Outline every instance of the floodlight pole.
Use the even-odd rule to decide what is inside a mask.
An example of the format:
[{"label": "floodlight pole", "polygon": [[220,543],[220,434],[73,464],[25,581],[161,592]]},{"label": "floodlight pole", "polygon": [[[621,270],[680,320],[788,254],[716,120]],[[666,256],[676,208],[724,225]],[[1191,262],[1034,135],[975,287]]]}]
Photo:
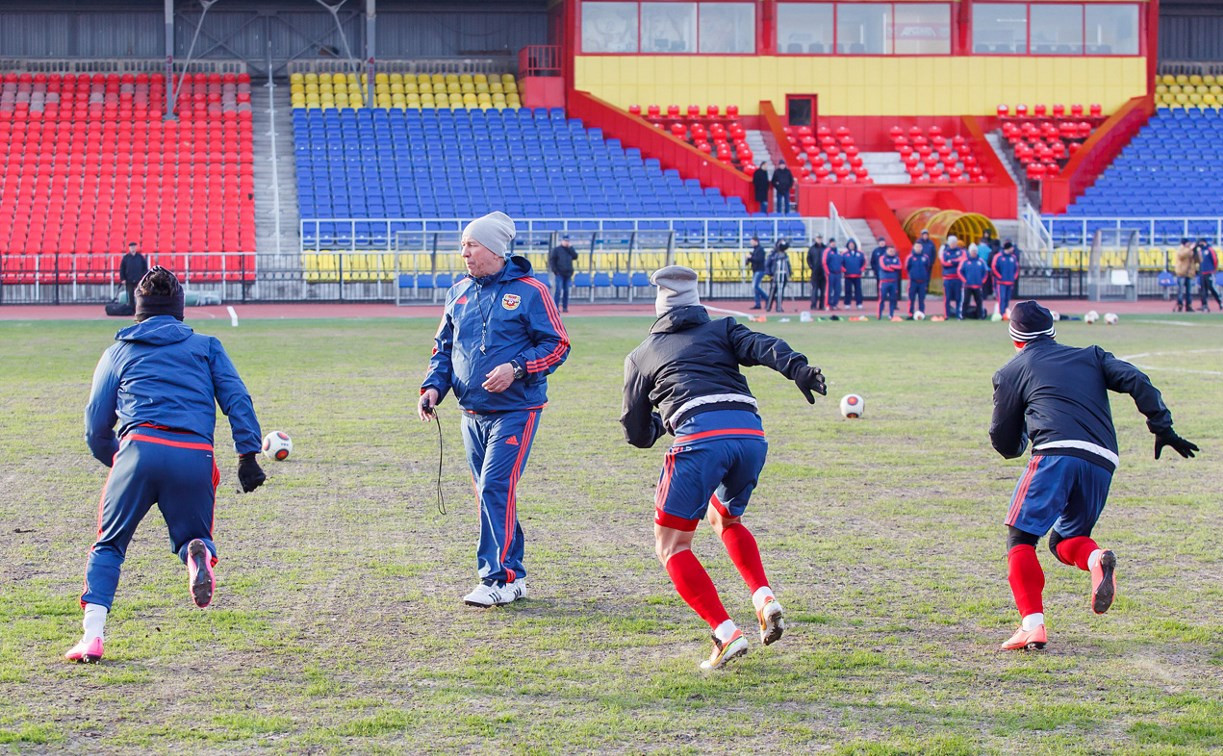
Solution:
[{"label": "floodlight pole", "polygon": [[376,31],[376,0],[366,0],[366,32],[365,36],[366,82],[366,107],[372,109],[375,104],[375,53]]},{"label": "floodlight pole", "polygon": [[169,121],[177,120],[174,111],[174,90],[173,75],[174,41],[175,36],[174,25],[174,0],[164,0],[165,38],[165,111],[164,120]]}]

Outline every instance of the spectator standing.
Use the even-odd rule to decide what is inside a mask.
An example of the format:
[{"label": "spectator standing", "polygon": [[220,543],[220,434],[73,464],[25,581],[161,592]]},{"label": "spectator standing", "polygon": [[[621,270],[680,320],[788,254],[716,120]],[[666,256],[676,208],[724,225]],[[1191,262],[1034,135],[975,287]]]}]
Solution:
[{"label": "spectator standing", "polygon": [[835,243],[835,238],[830,238],[827,246],[823,252],[823,268],[825,276],[828,308],[830,310],[837,310],[839,301],[843,270],[843,258]]},{"label": "spectator standing", "polygon": [[981,319],[986,317],[986,310],[984,300],[983,286],[989,276],[989,269],[979,255],[976,246],[969,246],[967,256],[961,262],[958,271],[964,287],[964,298],[962,308],[972,318]]},{"label": "spectator standing", "polygon": [[767,215],[769,209],[769,197],[771,184],[769,174],[766,168],[766,162],[762,161],[752,175],[752,180],[755,199],[759,205],[759,211]]},{"label": "spectator standing", "polygon": [[960,263],[964,260],[964,250],[959,246],[957,238],[953,235],[949,235],[943,247],[939,252],[939,261],[942,267],[944,286],[945,314],[947,319],[962,319],[963,282],[959,272]]},{"label": "spectator standing", "polygon": [[752,236],[751,241],[752,247],[745,260],[750,267],[752,274],[752,284],[754,303],[752,309],[758,310],[767,299],[767,294],[762,288],[761,284],[766,272],[766,260],[767,254],[758,237]]},{"label": "spectator standing", "polygon": [[899,287],[902,267],[900,259],[896,253],[895,248],[889,245],[884,250],[885,254],[879,259],[879,283],[880,291],[879,295],[878,316],[881,320],[885,301],[889,307],[889,319],[895,316],[899,293]]},{"label": "spectator standing", "polygon": [[997,302],[1000,313],[1007,313],[1019,270],[1019,264],[1013,243],[1007,241],[1003,246],[1001,252],[995,255],[991,263],[991,271],[995,284],[995,290],[997,294]]},{"label": "spectator standing", "polygon": [[933,241],[929,236],[929,230],[923,229],[916,243],[920,245],[927,255],[927,263],[928,267],[927,274],[927,282],[932,277],[934,264],[937,260],[937,248]]},{"label": "spectator standing", "polygon": [[861,282],[862,275],[867,263],[866,257],[858,247],[856,240],[851,239],[846,242],[846,250],[843,256],[845,282],[844,301],[848,310],[852,298],[858,309],[863,309],[863,300]]},{"label": "spectator standing", "polygon": [[571,247],[569,235],[563,235],[559,244],[549,252],[547,268],[555,278],[553,295],[556,306],[561,308],[563,312],[568,312],[570,282],[574,272],[574,264],[579,254]]},{"label": "spectator standing", "polygon": [[1192,282],[1197,270],[1197,253],[1191,244],[1189,239],[1183,238],[1180,247],[1174,252],[1175,272],[1178,280],[1177,291],[1177,312],[1193,312],[1191,294]]},{"label": "spectator standing", "polygon": [[[978,255],[992,271],[992,262],[995,255],[1000,252],[1001,246],[999,240],[993,237],[992,233],[989,229],[985,229],[978,244]],[[983,290],[985,297],[988,298],[994,293],[994,287],[996,284],[991,274],[986,280]]]},{"label": "spectator standing", "polygon": [[119,270],[119,278],[125,287],[127,306],[135,313],[135,302],[134,295],[136,286],[148,271],[149,266],[145,257],[139,252],[137,243],[131,242],[128,246],[128,250],[121,260]]},{"label": "spectator standing", "polygon": [[794,177],[783,160],[775,170],[771,180],[771,184],[775,190],[779,212],[789,215],[790,210],[790,193],[794,184]]},{"label": "spectator standing", "polygon": [[782,237],[776,244],[767,261],[767,267],[771,280],[769,297],[765,307],[766,311],[776,302],[776,312],[783,312],[782,304],[785,294],[785,289],[792,272],[792,267],[788,256],[789,242]]},{"label": "spectator standing", "polygon": [[925,300],[928,288],[930,273],[930,255],[920,243],[914,243],[912,251],[906,263],[906,268],[910,281],[908,298],[909,302],[909,316],[913,317],[918,312],[925,314]]},{"label": "spectator standing", "polygon": [[822,310],[826,308],[826,278],[823,263],[823,253],[825,246],[821,235],[817,234],[808,250],[806,259],[811,278],[810,308]]},{"label": "spectator standing", "polygon": [[1208,292],[1213,296],[1219,309],[1223,312],[1223,302],[1213,280],[1218,269],[1218,256],[1215,250],[1203,239],[1199,239],[1197,247],[1199,264],[1199,286],[1201,301],[1201,308],[1203,312],[1209,312],[1208,299]]}]

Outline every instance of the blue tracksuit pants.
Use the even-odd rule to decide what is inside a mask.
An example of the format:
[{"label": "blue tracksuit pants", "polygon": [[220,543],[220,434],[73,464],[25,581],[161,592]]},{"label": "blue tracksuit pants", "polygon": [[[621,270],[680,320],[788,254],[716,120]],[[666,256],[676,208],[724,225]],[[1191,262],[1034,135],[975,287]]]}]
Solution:
[{"label": "blue tracksuit pants", "polygon": [[827,277],[827,288],[828,306],[835,309],[838,305],[842,280],[842,274],[836,273],[830,273]]},{"label": "blue tracksuit pants", "polygon": [[567,311],[569,298],[571,275],[557,274],[555,274],[553,297],[554,295],[554,302],[557,307]]},{"label": "blue tracksuit pants", "polygon": [[1014,284],[1007,284],[997,283],[996,288],[999,310],[1002,314],[1006,312],[1012,296]]},{"label": "blue tracksuit pants", "polygon": [[127,434],[122,440],[99,503],[98,537],[88,556],[82,604],[90,603],[111,608],[128,546],[138,525],[154,504],[158,505],[168,527],[172,551],[186,562],[186,546],[192,539],[201,538],[215,558],[216,548],[212,540],[216,486],[219,480],[211,442],[195,434],[168,431],[142,426]]},{"label": "blue tracksuit pants", "polygon": [[910,280],[908,297],[909,301],[909,315],[914,315],[916,310],[925,313],[925,300],[928,288],[928,281],[916,281]]},{"label": "blue tracksuit pants", "polygon": [[959,280],[952,280],[944,279],[945,314],[948,319],[961,317],[961,311],[963,291],[963,282]]},{"label": "blue tracksuit pants", "polygon": [[523,562],[524,550],[524,534],[517,517],[516,506],[516,488],[527,462],[541,412],[536,409],[485,414],[463,413],[463,440],[478,502],[480,527],[477,555],[479,577],[483,580],[508,582],[527,576]]},{"label": "blue tracksuit pants", "polygon": [[880,288],[879,303],[878,302],[879,311],[878,316],[882,318],[885,303],[889,308],[889,318],[895,315],[897,304],[899,288],[899,283],[889,281],[879,283]]},{"label": "blue tracksuit pants", "polygon": [[862,286],[861,278],[856,276],[852,277],[846,275],[845,282],[845,290],[844,301],[847,306],[852,302],[860,307],[863,303]]}]

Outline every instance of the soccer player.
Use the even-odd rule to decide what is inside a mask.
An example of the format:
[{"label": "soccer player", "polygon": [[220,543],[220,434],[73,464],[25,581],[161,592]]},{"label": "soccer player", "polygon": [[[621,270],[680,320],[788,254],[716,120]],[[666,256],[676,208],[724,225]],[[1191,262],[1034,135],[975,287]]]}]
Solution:
[{"label": "soccer player", "polygon": [[898,301],[901,269],[901,262],[893,245],[886,245],[884,254],[879,261],[879,285],[880,289],[878,317],[881,321],[885,301],[889,307],[889,318],[894,317]]},{"label": "soccer player", "polygon": [[767,365],[795,382],[809,402],[814,403],[814,393],[827,394],[822,373],[780,339],[755,332],[729,318],[712,320],[698,299],[696,271],[682,266],[669,266],[656,271],[650,279],[658,289],[655,322],[648,337],[626,358],[623,412],[620,419],[628,444],[649,449],[665,433],[676,436],[667,454],[655,496],[655,551],[683,600],[712,628],[714,649],[701,668],[713,670],[748,652],[747,640],[730,619],[708,574],[691,549],[694,531],[706,515],[750,591],[760,627],[761,643],[775,643],[784,633],[783,611],[768,583],[756,541],[741,520],[766,458],[767,444],[755,401],[739,366]]},{"label": "soccer player", "polygon": [[909,306],[909,316],[913,317],[916,312],[925,313],[925,300],[928,288],[930,272],[932,263],[931,258],[924,245],[916,242],[906,263],[910,283],[908,296]]},{"label": "soccer player", "polygon": [[998,308],[1000,313],[1007,313],[1019,270],[1019,262],[1012,242],[1008,241],[1003,245],[1001,252],[992,257],[991,270],[996,286]]},{"label": "soccer player", "polygon": [[964,260],[964,250],[959,246],[957,238],[953,235],[949,235],[938,255],[939,261],[942,266],[945,307],[945,317],[949,320],[953,318],[962,320],[963,281],[959,272],[960,263]]},{"label": "soccer player", "polygon": [[1223,299],[1215,286],[1214,279],[1219,267],[1218,255],[1205,239],[1201,237],[1196,244],[1199,258],[1199,288],[1201,300],[1201,308],[1203,312],[1209,312],[1208,295],[1212,295],[1215,299],[1217,308],[1223,312]]},{"label": "soccer player", "polygon": [[140,521],[156,503],[168,526],[172,550],[187,566],[189,588],[196,606],[208,607],[215,591],[216,547],[212,539],[216,487],[219,481],[213,446],[217,404],[228,417],[239,461],[238,476],[243,492],[255,491],[266,479],[255,457],[261,446],[261,434],[251,398],[219,340],[196,333],[184,323],[184,292],[173,273],[156,265],[138,283],[134,292],[136,325],[121,330],[96,366],[85,416],[86,441],[94,457],[111,469],[99,503],[97,540],[88,555],[82,601],[84,636],[65,656],[72,662],[97,663],[103,656],[104,625],[115,596],[127,548]]},{"label": "soccer player", "polygon": [[836,246],[836,239],[831,237],[822,254],[824,277],[826,284],[826,299],[829,310],[837,310],[843,271],[843,256]]},{"label": "soccer player", "polygon": [[516,513],[516,487],[527,462],[542,408],[547,402],[547,377],[565,361],[571,344],[548,288],[533,276],[531,265],[524,257],[511,257],[516,228],[512,219],[499,211],[471,221],[462,233],[461,246],[468,274],[449,289],[429,368],[420,388],[418,415],[425,422],[433,418],[436,406],[453,389],[462,413],[463,440],[481,515],[477,552],[479,583],[463,600],[469,605],[485,608],[525,598],[524,534]]},{"label": "soccer player", "polygon": [[1097,346],[1074,348],[1056,343],[1053,315],[1033,300],[1015,304],[1008,328],[1018,353],[994,375],[994,410],[989,432],[993,447],[1006,459],[1020,457],[1031,441],[1032,457],[1016,487],[1007,516],[1008,578],[1021,619],[1020,628],[1000,647],[1004,650],[1043,649],[1047,642],[1042,599],[1044,576],[1034,548],[1041,537],[1050,531],[1048,546],[1059,561],[1091,573],[1090,607],[1097,615],[1106,612],[1116,597],[1115,552],[1100,548],[1090,535],[1105,505],[1113,472],[1120,461],[1107,391],[1131,394],[1155,437],[1154,456],[1159,459],[1164,446],[1190,458],[1199,447],[1174,433],[1171,414],[1145,374]]}]

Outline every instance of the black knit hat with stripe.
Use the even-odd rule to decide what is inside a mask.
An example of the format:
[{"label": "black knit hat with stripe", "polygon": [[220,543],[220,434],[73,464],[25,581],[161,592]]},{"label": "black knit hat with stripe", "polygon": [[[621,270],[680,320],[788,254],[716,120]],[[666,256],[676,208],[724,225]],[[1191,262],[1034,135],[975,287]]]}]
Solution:
[{"label": "black knit hat with stripe", "polygon": [[1052,339],[1056,333],[1052,312],[1032,300],[1017,303],[1012,307],[1010,316],[1009,329],[1012,339],[1017,342],[1028,342],[1047,337]]}]

